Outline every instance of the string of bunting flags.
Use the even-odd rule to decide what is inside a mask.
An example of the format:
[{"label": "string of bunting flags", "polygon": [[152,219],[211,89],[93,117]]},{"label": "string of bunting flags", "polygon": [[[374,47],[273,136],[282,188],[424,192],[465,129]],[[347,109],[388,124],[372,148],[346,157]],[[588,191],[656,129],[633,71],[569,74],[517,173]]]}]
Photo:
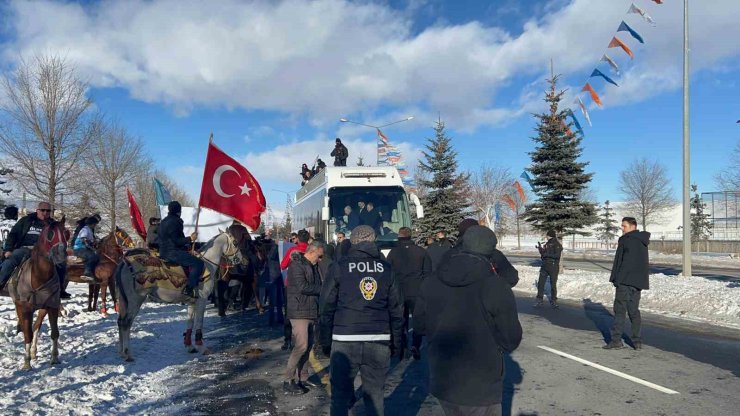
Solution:
[{"label": "string of bunting flags", "polygon": [[404,186],[411,188],[415,186],[413,179],[409,175],[406,165],[400,150],[396,146],[391,144],[389,140],[381,130],[377,129],[378,142],[377,143],[377,166],[392,166],[396,167],[401,177]]},{"label": "string of bunting flags", "polygon": [[[620,49],[632,60],[634,59],[634,53],[627,43],[618,36],[622,32],[626,32],[632,38],[641,44],[646,44],[643,36],[634,29],[626,22],[622,20],[608,45],[599,62],[603,62],[607,64],[613,73],[617,76],[621,75],[620,68],[617,62],[613,57],[609,55],[609,50],[617,48]],[[593,69],[587,80],[576,97],[573,102],[586,120],[589,126],[593,125],[586,105],[581,97],[582,93],[587,93],[593,103],[599,107],[603,107],[603,103],[600,96],[592,85],[592,79],[596,78],[600,78],[605,82],[611,84],[616,87],[620,85],[611,77],[597,67]],[[643,20],[653,26],[655,26],[655,22],[651,16],[642,8],[632,3],[626,14],[637,14],[641,16]],[[567,109],[567,115],[572,121],[581,136],[584,136],[584,132],[572,109]],[[650,0],[659,5],[663,4],[663,0]],[[566,124],[566,129],[569,134],[571,133],[570,129]]]}]

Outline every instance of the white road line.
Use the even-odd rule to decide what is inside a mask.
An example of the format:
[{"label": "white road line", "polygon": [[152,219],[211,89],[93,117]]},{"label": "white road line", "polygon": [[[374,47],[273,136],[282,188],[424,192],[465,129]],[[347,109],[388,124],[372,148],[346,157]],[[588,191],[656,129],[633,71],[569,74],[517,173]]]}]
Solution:
[{"label": "white road line", "polygon": [[641,379],[612,369],[586,360],[545,346],[538,346],[538,348],[551,352],[558,355],[575,361],[601,370],[606,372],[654,389],[667,394],[680,394],[679,392],[672,390],[650,382]]}]

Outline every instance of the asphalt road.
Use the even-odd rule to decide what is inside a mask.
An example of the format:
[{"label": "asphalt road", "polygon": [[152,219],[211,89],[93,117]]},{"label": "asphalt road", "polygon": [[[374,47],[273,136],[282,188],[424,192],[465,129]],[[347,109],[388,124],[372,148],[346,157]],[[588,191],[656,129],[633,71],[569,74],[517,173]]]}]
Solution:
[{"label": "asphalt road", "polygon": [[[643,314],[644,349],[638,352],[628,348],[612,351],[602,350],[612,317],[602,304],[561,302],[561,309],[533,308],[534,299],[518,295],[519,316],[524,330],[524,339],[520,347],[507,359],[504,404],[505,415],[699,415],[735,415],[740,402],[740,331],[647,314]],[[173,387],[171,400],[147,408],[147,412],[168,414],[183,412],[190,414],[249,415],[328,415],[329,398],[326,386],[319,385],[303,396],[285,396],[281,390],[282,375],[288,354],[280,349],[282,328],[266,329],[266,318],[253,312],[235,313],[220,319],[209,309],[206,339],[216,354],[199,358],[193,365],[193,373],[178,375],[168,384]],[[443,415],[436,400],[428,394],[426,352],[423,348],[421,361],[407,360],[393,362],[386,389],[386,415]],[[312,358],[312,380],[317,383],[326,380],[328,360]],[[351,414],[364,415],[361,400]],[[648,386],[623,376],[635,378],[655,385]],[[262,349],[262,353],[253,353],[254,347]],[[568,354],[571,358],[562,357],[556,352]],[[612,374],[609,370],[621,372],[622,376]],[[456,382],[487,382],[461,380]]]},{"label": "asphalt road", "polygon": [[[702,266],[692,266],[692,275],[699,276],[714,280],[729,281],[740,281],[740,269],[736,268],[708,267]],[[565,269],[576,269],[592,271],[611,272],[612,261],[593,260],[570,258],[566,257],[563,261]],[[679,275],[681,272],[681,266],[672,265],[656,264],[651,263],[650,268],[651,273],[661,273],[667,275]],[[507,254],[507,258],[514,264],[522,264],[534,266],[539,266],[541,262],[540,258],[536,256],[529,256],[513,255]]]}]

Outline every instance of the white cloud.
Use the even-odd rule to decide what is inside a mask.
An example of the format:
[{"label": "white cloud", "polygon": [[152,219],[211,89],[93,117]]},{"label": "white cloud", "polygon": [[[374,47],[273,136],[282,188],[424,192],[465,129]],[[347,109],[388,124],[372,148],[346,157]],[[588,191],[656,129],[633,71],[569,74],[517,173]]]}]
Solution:
[{"label": "white cloud", "polygon": [[[481,125],[500,125],[529,110],[530,102],[498,102],[494,99],[501,88],[547,72],[551,57],[555,59],[556,71],[568,75],[583,74],[584,80],[598,60],[621,19],[626,20],[647,39],[643,47],[620,33],[636,52],[635,64],[626,66],[622,90],[600,88],[607,106],[636,101],[679,87],[681,59],[682,7],[674,2],[643,5],[659,24],[655,28],[642,23],[638,15],[625,15],[631,0],[581,0],[549,2],[546,17],[526,22],[520,35],[514,36],[503,28],[487,26],[475,21],[460,25],[436,24],[416,34],[411,31],[414,8],[397,12],[382,4],[336,0],[236,1],[203,2],[172,0],[104,1],[91,6],[66,3],[12,1],[8,6],[11,40],[4,45],[4,61],[13,63],[19,56],[55,51],[71,59],[95,86],[118,86],[127,88],[135,99],[168,105],[180,115],[197,106],[273,110],[308,118],[315,126],[335,121],[338,115],[380,111],[389,108],[424,108],[428,114],[443,113],[448,122],[471,129]],[[718,0],[692,4],[692,67],[696,72],[740,56],[740,27],[736,21],[740,11],[738,0]]]}]

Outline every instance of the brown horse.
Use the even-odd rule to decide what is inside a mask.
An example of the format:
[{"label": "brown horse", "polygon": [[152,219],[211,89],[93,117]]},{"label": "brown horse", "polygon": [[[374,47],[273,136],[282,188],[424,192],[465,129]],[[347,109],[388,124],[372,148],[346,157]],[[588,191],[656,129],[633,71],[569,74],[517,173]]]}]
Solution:
[{"label": "brown horse", "polygon": [[84,271],[84,263],[76,262],[72,263],[68,263],[66,276],[68,281],[78,283],[84,283],[89,285],[88,304],[87,310],[90,312],[96,310],[99,296],[102,300],[100,311],[102,315],[108,317],[106,304],[107,290],[110,286],[112,300],[116,309],[116,302],[115,283],[113,277],[115,269],[122,258],[124,248],[133,248],[135,245],[131,237],[122,229],[116,226],[116,229],[100,240],[96,252],[99,256],[100,260],[94,271],[96,282],[90,283],[82,280],[81,277]]},{"label": "brown horse", "polygon": [[[58,364],[58,340],[59,336],[58,323],[59,310],[61,306],[60,295],[61,290],[55,268],[66,261],[66,250],[68,234],[64,227],[64,218],[58,222],[53,221],[43,229],[37,242],[31,252],[30,258],[22,263],[17,273],[8,284],[10,296],[14,301],[19,323],[24,336],[25,350],[23,369],[31,369],[30,360],[36,358],[36,348],[43,318],[48,314],[52,341],[51,364]],[[34,310],[39,310],[38,318],[32,326]]]}]

